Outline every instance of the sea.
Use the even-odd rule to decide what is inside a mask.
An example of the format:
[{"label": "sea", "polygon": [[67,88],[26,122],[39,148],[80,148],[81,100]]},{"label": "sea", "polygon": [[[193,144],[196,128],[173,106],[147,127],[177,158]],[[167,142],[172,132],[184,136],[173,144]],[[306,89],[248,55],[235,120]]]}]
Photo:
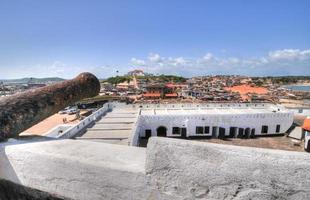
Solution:
[{"label": "sea", "polygon": [[310,92],[310,85],[287,85],[282,87],[289,89],[296,91],[306,91]]}]

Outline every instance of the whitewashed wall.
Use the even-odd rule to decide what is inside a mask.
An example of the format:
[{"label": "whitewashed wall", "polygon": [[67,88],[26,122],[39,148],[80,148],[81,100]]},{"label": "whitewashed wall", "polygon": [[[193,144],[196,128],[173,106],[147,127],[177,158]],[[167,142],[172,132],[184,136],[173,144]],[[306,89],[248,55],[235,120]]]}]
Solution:
[{"label": "whitewashed wall", "polygon": [[280,113],[270,113],[246,114],[248,113],[240,114],[205,114],[177,115],[144,115],[140,116],[139,120],[141,121],[140,126],[140,134],[143,138],[145,135],[145,129],[152,129],[152,136],[157,136],[157,127],[163,126],[167,128],[167,136],[178,136],[172,134],[172,127],[182,127],[187,128],[187,136],[203,136],[202,134],[196,135],[196,126],[210,126],[210,135],[212,135],[212,126],[222,127],[226,129],[225,135],[229,135],[229,127],[248,128],[255,128],[255,135],[260,135],[262,126],[264,125],[268,126],[268,134],[276,134],[276,125],[279,124],[280,126],[280,133],[284,133],[289,129],[293,122],[293,114],[289,112],[285,113]]},{"label": "whitewashed wall", "polygon": [[70,128],[68,129],[60,135],[57,136],[57,138],[67,139],[75,137],[78,134],[86,128],[91,124],[99,119],[111,109],[111,107],[108,103],[103,106],[103,107],[99,109],[95,112]]},{"label": "whitewashed wall", "polygon": [[297,115],[310,116],[310,108],[289,108],[288,110],[293,111],[291,112],[295,112],[293,113]]}]

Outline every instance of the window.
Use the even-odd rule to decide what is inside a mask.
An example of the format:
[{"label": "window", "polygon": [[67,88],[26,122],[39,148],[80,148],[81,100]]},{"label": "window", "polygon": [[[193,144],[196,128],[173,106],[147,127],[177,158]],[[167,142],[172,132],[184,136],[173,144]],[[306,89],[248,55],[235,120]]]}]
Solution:
[{"label": "window", "polygon": [[197,126],[196,129],[196,134],[203,134],[203,127],[201,126]]},{"label": "window", "polygon": [[217,131],[217,127],[212,127],[212,136],[215,137],[216,137]]},{"label": "window", "polygon": [[278,125],[280,124],[276,125],[276,133],[279,133],[280,131],[280,125]]},{"label": "window", "polygon": [[185,128],[181,128],[181,133],[182,137],[186,137],[187,135],[187,129]]},{"label": "window", "polygon": [[173,127],[172,130],[172,134],[177,135],[181,134],[180,133],[180,128],[178,127]]},{"label": "window", "polygon": [[243,137],[244,133],[244,129],[243,128],[239,128],[238,133],[238,137],[241,138]]},{"label": "window", "polygon": [[209,134],[210,132],[210,127],[209,126],[205,126],[204,128],[204,132],[205,134]]},{"label": "window", "polygon": [[268,126],[263,125],[262,128],[261,134],[262,133],[263,133],[267,134],[268,132]]},{"label": "window", "polygon": [[146,138],[151,137],[152,133],[153,132],[149,129],[146,129],[145,132],[145,137],[148,137]]},{"label": "window", "polygon": [[217,137],[222,138],[226,137],[225,136],[225,130],[226,132],[225,128],[221,127],[219,127],[219,136]]},{"label": "window", "polygon": [[230,137],[235,137],[237,129],[237,127],[230,127],[229,134]]}]

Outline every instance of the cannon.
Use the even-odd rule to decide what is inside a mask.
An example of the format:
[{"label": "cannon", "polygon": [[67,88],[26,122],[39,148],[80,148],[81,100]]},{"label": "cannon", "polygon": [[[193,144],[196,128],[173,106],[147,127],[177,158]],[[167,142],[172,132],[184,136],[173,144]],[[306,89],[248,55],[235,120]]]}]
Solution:
[{"label": "cannon", "polygon": [[96,96],[100,90],[100,82],[92,73],[82,73],[76,77],[76,78],[51,85],[18,93],[8,97],[4,97],[0,99],[0,140],[7,138],[16,137],[20,133],[48,117],[56,113],[60,110],[82,99]]}]

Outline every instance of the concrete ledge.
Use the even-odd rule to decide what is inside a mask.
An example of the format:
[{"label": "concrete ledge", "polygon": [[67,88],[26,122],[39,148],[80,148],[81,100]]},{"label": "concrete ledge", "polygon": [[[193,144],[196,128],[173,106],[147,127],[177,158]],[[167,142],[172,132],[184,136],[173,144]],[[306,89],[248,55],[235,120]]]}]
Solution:
[{"label": "concrete ledge", "polygon": [[4,143],[0,143],[0,177],[9,180],[27,187],[35,188],[46,192],[74,199],[112,199],[116,197],[119,199],[144,199],[147,193],[145,185],[146,185],[144,163],[145,165],[145,149],[123,146],[99,143],[70,140],[56,140],[52,141],[36,142],[26,144]]},{"label": "concrete ledge", "polygon": [[31,200],[70,200],[70,199],[63,197],[58,196],[49,194],[50,193],[43,192],[36,189],[29,188],[3,179],[0,179],[0,199],[3,200]]},{"label": "concrete ledge", "polygon": [[172,199],[286,199],[310,199],[310,156],[306,153],[233,146],[198,142],[186,140],[151,137],[147,149],[134,147],[74,140],[52,140],[46,141],[42,140],[23,143],[19,141],[0,143],[0,179],[8,180],[23,186],[32,188],[58,196],[80,200],[119,199],[145,200]]},{"label": "concrete ledge", "polygon": [[310,199],[310,154],[304,153],[244,147],[206,143],[185,140],[161,138],[150,138],[147,149],[146,172],[150,177],[150,183],[153,187],[157,186],[158,192],[163,199],[268,199]]}]

